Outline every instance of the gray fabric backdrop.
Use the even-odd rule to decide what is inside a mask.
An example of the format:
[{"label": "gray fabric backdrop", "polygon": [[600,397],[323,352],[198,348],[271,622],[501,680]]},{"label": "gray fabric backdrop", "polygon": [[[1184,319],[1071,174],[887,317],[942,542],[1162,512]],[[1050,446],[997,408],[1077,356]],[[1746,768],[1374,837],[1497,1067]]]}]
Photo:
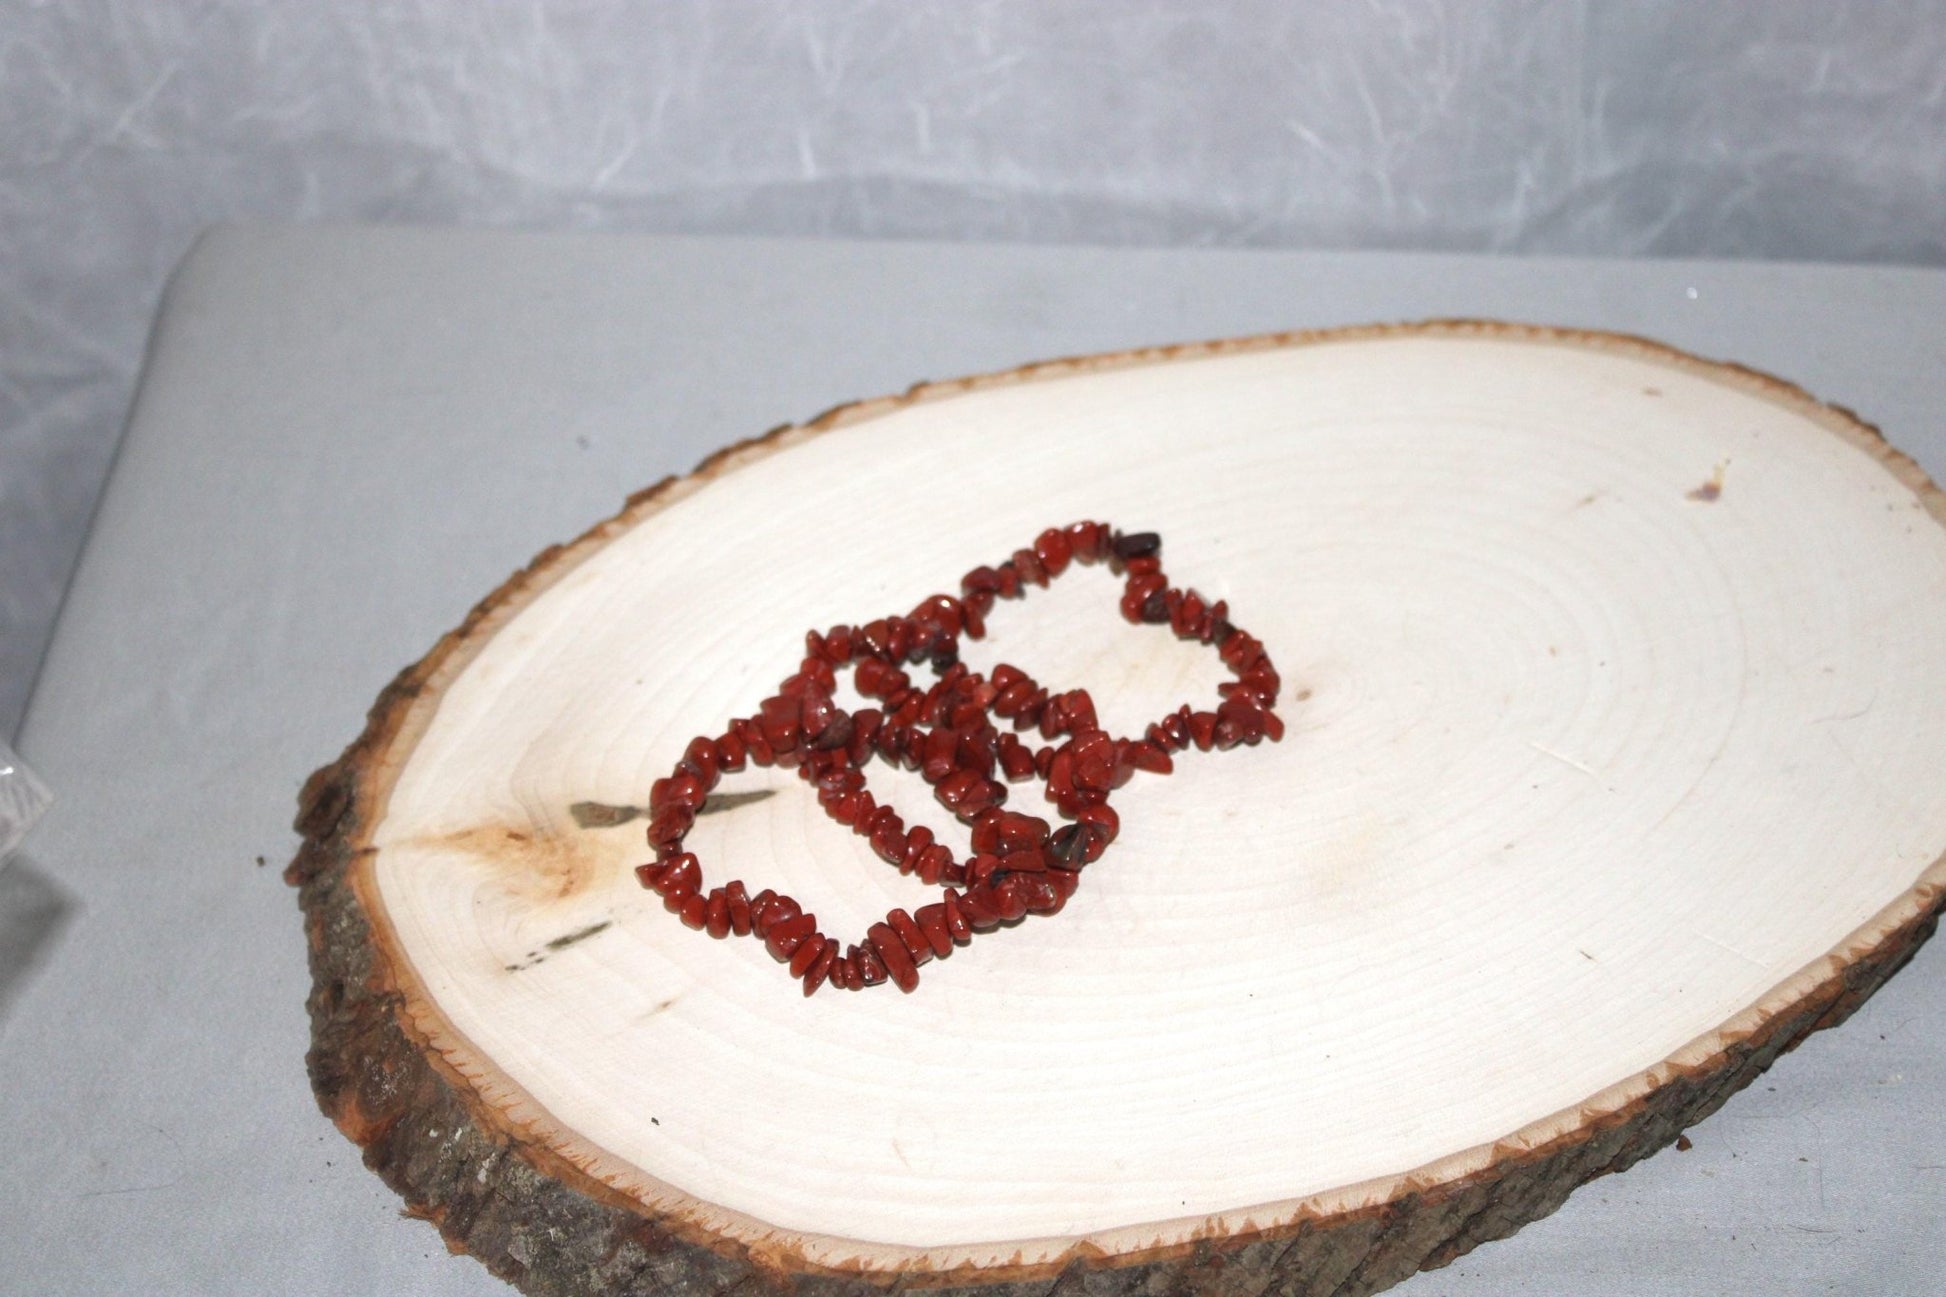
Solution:
[{"label": "gray fabric backdrop", "polygon": [[264,0],[0,0],[0,735],[12,732],[129,399],[160,285],[199,229],[226,218],[459,222],[530,226],[1115,243],[1210,243],[1946,262],[1946,0],[1762,0],[1521,3],[1517,0],[1369,0],[1365,3],[964,0],[721,0],[297,5]]}]

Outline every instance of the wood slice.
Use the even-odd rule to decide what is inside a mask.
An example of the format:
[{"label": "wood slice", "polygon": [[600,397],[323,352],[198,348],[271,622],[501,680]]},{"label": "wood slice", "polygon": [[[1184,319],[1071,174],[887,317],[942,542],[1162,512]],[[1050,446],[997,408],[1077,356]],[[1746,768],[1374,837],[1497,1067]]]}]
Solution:
[{"label": "wood slice", "polygon": [[[365,734],[305,788],[296,862],[314,969],[312,1077],[323,1108],[450,1244],[536,1294],[991,1285],[1009,1292],[1370,1293],[1552,1211],[1575,1186],[1668,1143],[1811,1031],[1842,1020],[1930,935],[1945,879],[1946,503],[1918,469],[1854,418],[1778,381],[1626,338],[1480,323],[1296,335],[1055,363],[854,405],[722,453],[514,577],[379,698]],[[987,936],[924,969],[920,988],[803,996],[756,940],[714,941],[681,925],[631,871],[650,856],[637,812],[690,740],[751,712],[799,664],[806,630],[899,613],[1055,525],[1088,517],[1162,534],[1170,577],[1229,603],[1283,671],[1283,742],[1181,756],[1115,794],[1123,831],[1063,912]],[[1208,649],[1120,620],[1114,579],[1082,570],[997,611],[964,659],[1091,690],[1110,729],[1134,729],[1183,700],[1208,707],[1224,674]],[[852,941],[889,909],[935,898],[830,821],[787,770],[726,776],[733,801],[690,835],[708,878],[788,891]],[[954,840],[920,778],[872,768],[881,797]]]}]

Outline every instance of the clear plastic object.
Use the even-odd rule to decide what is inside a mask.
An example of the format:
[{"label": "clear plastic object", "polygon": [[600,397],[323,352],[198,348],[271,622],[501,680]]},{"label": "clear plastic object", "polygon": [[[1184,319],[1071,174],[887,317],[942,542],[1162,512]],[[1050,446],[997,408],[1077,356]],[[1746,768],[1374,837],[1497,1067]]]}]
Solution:
[{"label": "clear plastic object", "polygon": [[0,868],[4,868],[15,849],[52,801],[52,794],[33,772],[13,752],[4,742],[0,742]]}]

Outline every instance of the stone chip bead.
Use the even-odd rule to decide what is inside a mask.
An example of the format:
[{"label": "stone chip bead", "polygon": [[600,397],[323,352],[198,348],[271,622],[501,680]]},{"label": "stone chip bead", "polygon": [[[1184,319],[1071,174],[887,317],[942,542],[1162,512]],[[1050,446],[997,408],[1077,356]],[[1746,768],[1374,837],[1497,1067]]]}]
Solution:
[{"label": "stone chip bead", "polygon": [[651,885],[657,893],[667,896],[673,891],[695,891],[699,889],[702,877],[700,863],[694,854],[685,852],[680,854],[658,869]]},{"label": "stone chip bead", "polygon": [[816,959],[810,963],[802,974],[802,994],[807,997],[815,993],[838,965],[838,947],[835,941],[824,940]]},{"label": "stone chip bead", "polygon": [[739,936],[749,935],[752,930],[749,898],[745,886],[741,880],[734,880],[725,886],[724,891],[732,934]]},{"label": "stone chip bead", "polygon": [[1102,838],[1104,847],[1113,842],[1119,833],[1119,814],[1105,802],[1081,808],[1075,815],[1076,824],[1093,828]]},{"label": "stone chip bead", "polygon": [[816,921],[814,915],[800,913],[793,916],[771,924],[765,934],[765,944],[775,958],[782,960],[789,959],[803,942],[816,933]]},{"label": "stone chip bead", "polygon": [[875,986],[888,980],[888,974],[885,966],[868,944],[853,947],[849,957],[854,961],[858,969],[860,985],[864,987]]},{"label": "stone chip bead", "polygon": [[785,923],[792,922],[801,917],[802,911],[795,900],[787,896],[777,895],[766,889],[753,902],[753,932],[767,941],[774,928]]},{"label": "stone chip bead", "polygon": [[933,948],[914,918],[902,909],[894,909],[887,914],[887,923],[897,934],[905,946],[915,966],[922,966],[934,957]]},{"label": "stone chip bead", "polygon": [[830,945],[829,939],[819,933],[814,932],[809,936],[802,939],[791,954],[789,962],[789,971],[793,977],[801,978],[805,976]]},{"label": "stone chip bead", "polygon": [[729,935],[731,930],[731,921],[725,888],[715,888],[709,894],[706,902],[705,919],[705,927],[711,937],[720,939]]},{"label": "stone chip bead", "polygon": [[1013,876],[1009,876],[992,885],[991,894],[996,911],[1002,922],[1010,922],[1024,917],[1028,909],[1025,889],[1020,880]]},{"label": "stone chip bead", "polygon": [[867,944],[877,955],[887,973],[902,992],[909,993],[917,988],[919,981],[917,968],[909,951],[897,932],[888,922],[873,924],[867,931]]},{"label": "stone chip bead", "polygon": [[984,884],[970,885],[958,899],[958,907],[975,933],[992,931],[1000,925],[1000,912],[994,903],[991,886]]},{"label": "stone chip bead", "polygon": [[942,904],[945,912],[945,918],[949,934],[956,946],[964,946],[970,943],[973,934],[971,926],[959,904],[961,894],[952,887],[944,889]]},{"label": "stone chip bead", "polygon": [[1027,914],[1050,915],[1057,912],[1065,903],[1066,895],[1050,877],[1045,875],[1021,875],[1009,880],[1014,886]]},{"label": "stone chip bead", "polygon": [[722,760],[717,743],[708,737],[699,736],[690,742],[677,768],[678,772],[692,775],[700,782],[706,791],[715,787],[720,775]]},{"label": "stone chip bead", "polygon": [[944,902],[935,902],[920,907],[913,913],[913,918],[929,945],[934,956],[943,959],[952,953],[955,943],[947,915],[947,908]]},{"label": "stone chip bead", "polygon": [[1073,556],[1072,542],[1066,533],[1058,528],[1049,528],[1041,533],[1034,542],[1033,549],[1044,571],[1050,579],[1061,575],[1066,569]]},{"label": "stone chip bead", "polygon": [[1069,525],[1065,530],[1070,542],[1074,559],[1083,564],[1091,565],[1108,557],[1111,532],[1105,525],[1097,522],[1082,522]]},{"label": "stone chip bead", "polygon": [[1054,870],[1077,872],[1100,857],[1107,844],[1099,830],[1088,824],[1076,822],[1057,830],[1050,841],[1048,852],[1048,863]]}]

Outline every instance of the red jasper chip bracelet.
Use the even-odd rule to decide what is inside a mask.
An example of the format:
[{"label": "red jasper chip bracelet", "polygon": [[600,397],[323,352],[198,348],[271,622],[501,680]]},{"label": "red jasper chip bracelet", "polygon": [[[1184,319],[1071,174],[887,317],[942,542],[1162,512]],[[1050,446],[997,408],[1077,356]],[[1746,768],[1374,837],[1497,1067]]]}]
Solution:
[{"label": "red jasper chip bracelet", "polygon": [[[933,594],[904,616],[807,634],[803,663],[751,717],[733,721],[721,736],[692,739],[671,775],[651,786],[647,838],[657,857],[635,873],[685,925],[714,937],[755,936],[810,995],[826,984],[852,991],[890,981],[907,993],[918,986],[920,966],[1029,915],[1057,914],[1120,831],[1110,797],[1138,772],[1167,775],[1178,751],[1224,749],[1282,739],[1284,724],[1273,711],[1282,683],[1262,644],[1230,621],[1226,602],[1171,588],[1161,568],[1159,535],[1117,533],[1104,523],[1084,522],[1047,530],[1000,565],[976,567],[962,579],[959,598]],[[995,600],[1021,598],[1028,586],[1045,587],[1072,565],[1105,562],[1125,580],[1120,612],[1131,624],[1167,625],[1178,638],[1212,645],[1235,678],[1221,685],[1215,710],[1176,709],[1148,726],[1141,737],[1112,737],[1101,728],[1087,690],[1049,691],[1018,668],[1002,663],[986,678],[959,662],[959,638],[981,639]],[[749,765],[795,768],[832,819],[866,838],[875,853],[899,871],[941,888],[940,899],[911,912],[896,907],[844,951],[793,898],[767,889],[751,895],[740,879],[706,891],[700,863],[682,844],[720,776]],[[871,757],[921,773],[939,802],[971,829],[971,857],[960,862],[926,825],[911,826],[870,793],[863,769]],[[1010,784],[1038,779],[1064,825],[1005,808]],[[849,712],[833,700],[837,672],[848,667],[858,694],[880,705]],[[936,675],[923,689],[903,668],[923,663]]]}]

